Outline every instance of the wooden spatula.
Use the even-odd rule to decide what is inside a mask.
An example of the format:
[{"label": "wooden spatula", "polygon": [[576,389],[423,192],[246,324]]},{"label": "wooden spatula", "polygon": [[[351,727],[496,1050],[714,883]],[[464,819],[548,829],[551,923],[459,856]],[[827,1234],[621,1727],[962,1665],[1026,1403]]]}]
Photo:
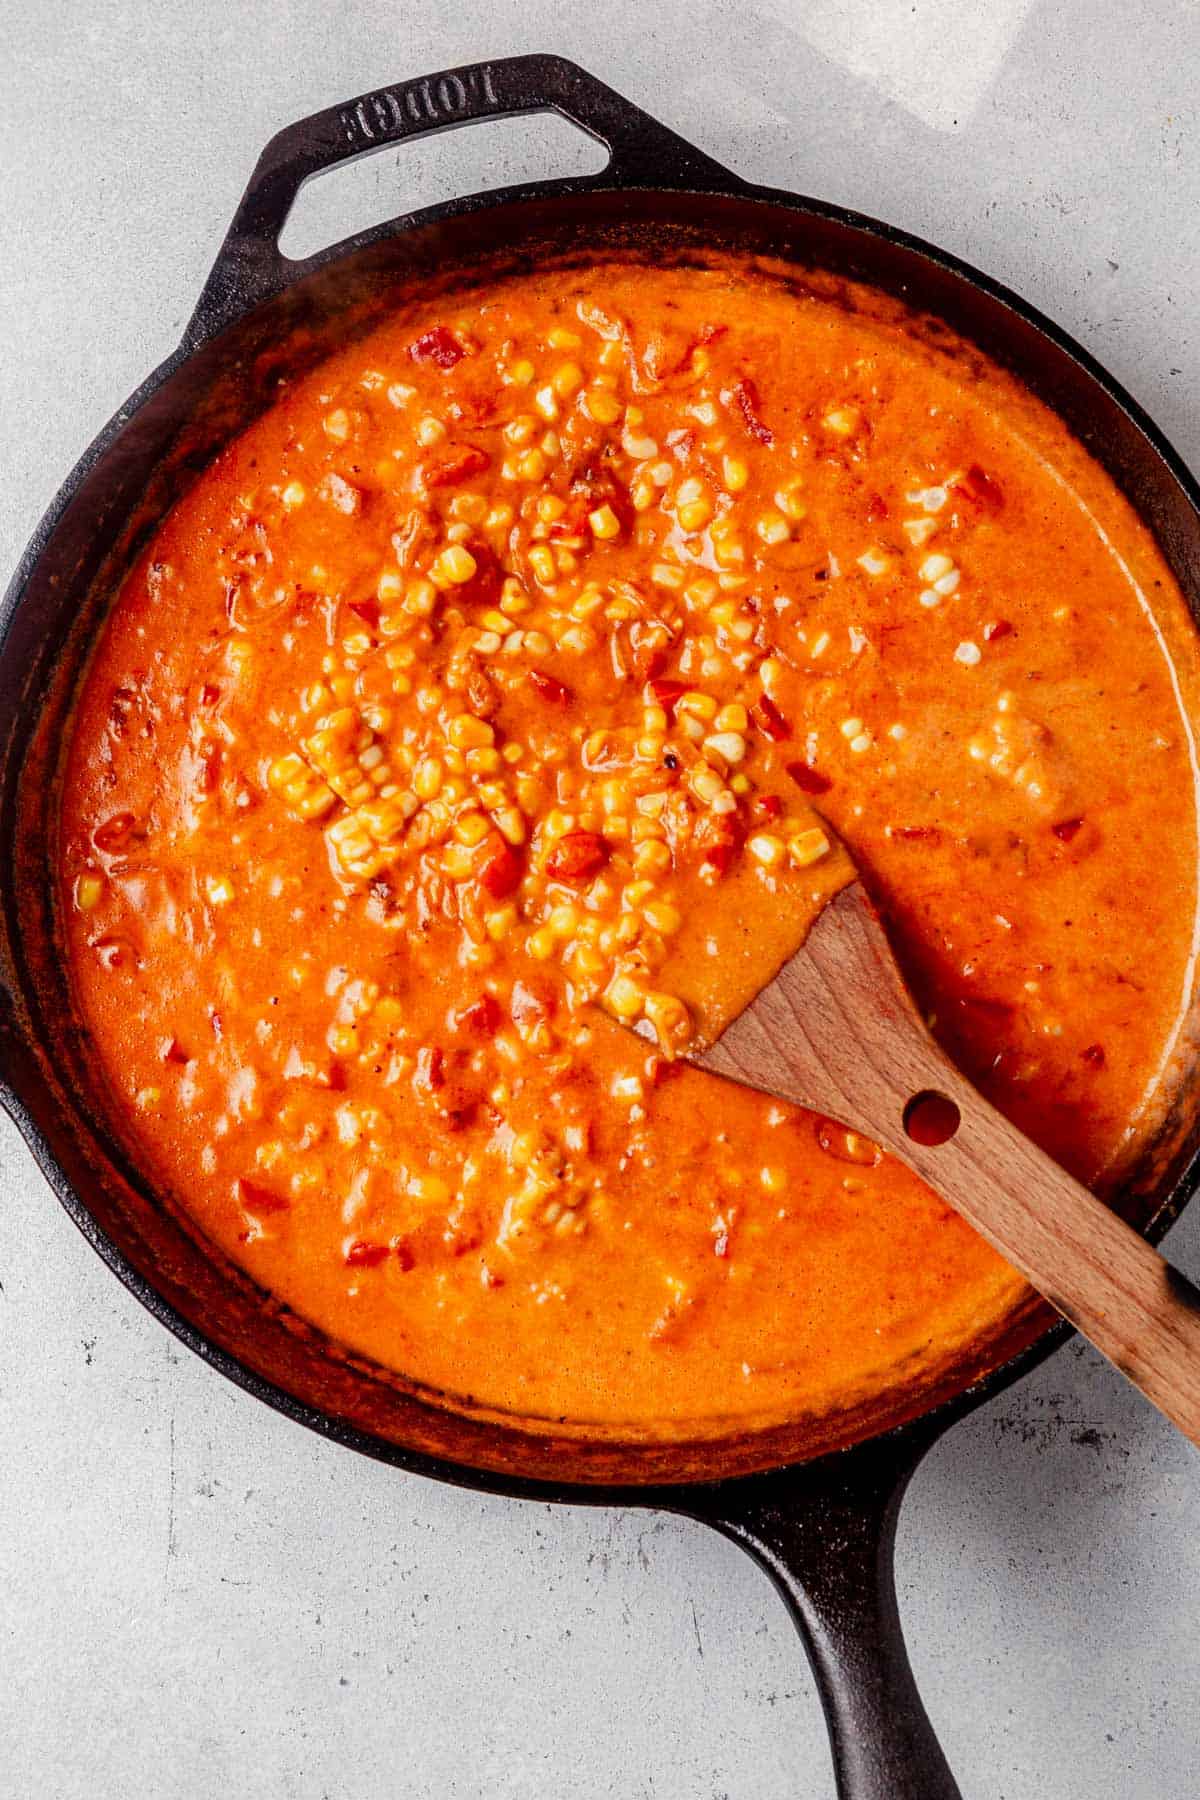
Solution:
[{"label": "wooden spatula", "polygon": [[933,1041],[902,979],[875,909],[858,879],[852,879],[823,908],[804,942],[707,1050],[689,1059],[704,1070],[830,1116],[867,1136],[916,1170],[1187,1436],[1200,1445],[1200,1292],[1128,1226],[985,1101]]}]

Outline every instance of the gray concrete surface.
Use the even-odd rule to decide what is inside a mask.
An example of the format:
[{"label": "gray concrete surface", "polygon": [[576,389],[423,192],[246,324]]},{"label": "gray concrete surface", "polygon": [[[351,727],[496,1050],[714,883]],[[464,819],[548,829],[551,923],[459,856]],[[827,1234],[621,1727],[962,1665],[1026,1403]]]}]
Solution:
[{"label": "gray concrete surface", "polygon": [[[0,1124],[0,1795],[56,1800],[445,1797],[449,1800],[831,1800],[833,1784],[813,1685],[779,1603],[748,1560],[700,1528],[660,1518],[491,1501],[395,1474],[302,1433],[212,1376],[138,1309],[74,1234],[11,1128]],[[283,122],[369,87],[482,55],[554,47],[576,57],[746,175],[852,204],[948,244],[1045,306],[1120,375],[1190,458],[1200,465],[1200,214],[1195,91],[1200,12],[1171,0],[810,0],[573,7],[533,0],[458,5],[182,0],[2,1],[0,87],[0,566],[7,570],[72,460],[139,378],[174,345],[258,147]],[[1097,1358],[1076,1345],[954,1432],[920,1472],[901,1522],[901,1605],[920,1682],[968,1800],[1193,1800],[1200,1654],[1200,1463]],[[305,229],[327,235],[464,187],[582,165],[593,152],[565,128],[522,123],[384,154],[315,198]],[[1172,1253],[1200,1277],[1200,1212],[1172,1235]]]}]

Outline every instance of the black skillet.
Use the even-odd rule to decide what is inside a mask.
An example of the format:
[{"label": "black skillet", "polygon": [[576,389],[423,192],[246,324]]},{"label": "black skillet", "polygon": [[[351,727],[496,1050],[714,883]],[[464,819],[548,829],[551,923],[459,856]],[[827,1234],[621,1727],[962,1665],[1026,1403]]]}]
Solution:
[{"label": "black skillet", "polygon": [[[507,268],[588,258],[594,249],[683,258],[716,247],[762,253],[871,282],[940,319],[1013,369],[1054,407],[1112,474],[1155,533],[1193,608],[1200,616],[1200,495],[1189,475],[1140,410],[1086,354],[1023,302],[942,252],[856,214],[743,182],[574,65],[556,57],[526,56],[458,69],[373,93],[288,127],[264,151],[179,349],[132,397],[83,457],[42,520],[9,589],[0,626],[0,851],[0,1096],[72,1219],[123,1282],[157,1318],[221,1372],[284,1413],[352,1448],[407,1469],[481,1490],[576,1503],[652,1506],[703,1520],[744,1546],[772,1576],[801,1630],[828,1719],[839,1793],[848,1800],[952,1800],[959,1794],[918,1698],[900,1633],[891,1567],[895,1525],[904,1490],[924,1451],[965,1412],[1022,1376],[1067,1335],[1032,1304],[931,1386],[899,1389],[865,1410],[711,1442],[639,1444],[582,1436],[563,1421],[523,1421],[415,1389],[327,1340],[267,1296],[194,1232],[169,1196],[154,1192],[111,1132],[53,946],[54,772],[70,698],[111,588],[165,510],[227,439],[270,403],[279,378],[312,364],[371,323],[406,284],[461,286]],[[473,195],[391,222],[299,263],[282,257],[277,238],[301,183],[324,168],[384,146],[480,119],[554,109],[610,149],[602,174]],[[1190,1096],[1176,1110],[1130,1179],[1121,1204],[1152,1236],[1161,1235],[1197,1183],[1197,1101]]]}]

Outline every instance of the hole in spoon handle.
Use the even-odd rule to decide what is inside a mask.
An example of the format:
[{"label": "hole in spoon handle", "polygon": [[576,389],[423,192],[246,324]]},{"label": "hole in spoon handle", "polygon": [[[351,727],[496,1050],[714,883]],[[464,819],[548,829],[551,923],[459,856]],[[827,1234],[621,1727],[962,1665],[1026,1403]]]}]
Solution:
[{"label": "hole in spoon handle", "polygon": [[907,1102],[903,1115],[905,1133],[914,1142],[925,1147],[937,1147],[949,1141],[957,1132],[961,1123],[960,1109],[952,1099],[937,1090],[927,1089],[919,1092]]}]

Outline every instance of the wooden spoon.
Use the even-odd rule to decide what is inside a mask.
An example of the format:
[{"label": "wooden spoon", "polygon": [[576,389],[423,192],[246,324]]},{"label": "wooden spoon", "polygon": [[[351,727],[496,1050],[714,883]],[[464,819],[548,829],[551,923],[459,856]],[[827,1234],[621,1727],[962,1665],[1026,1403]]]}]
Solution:
[{"label": "wooden spoon", "polygon": [[906,988],[873,905],[856,877],[825,905],[803,943],[706,1051],[689,1058],[702,1069],[834,1118],[870,1138],[909,1165],[980,1233],[1189,1438],[1200,1445],[1200,1292],[1131,1228],[989,1105],[934,1042]]}]

